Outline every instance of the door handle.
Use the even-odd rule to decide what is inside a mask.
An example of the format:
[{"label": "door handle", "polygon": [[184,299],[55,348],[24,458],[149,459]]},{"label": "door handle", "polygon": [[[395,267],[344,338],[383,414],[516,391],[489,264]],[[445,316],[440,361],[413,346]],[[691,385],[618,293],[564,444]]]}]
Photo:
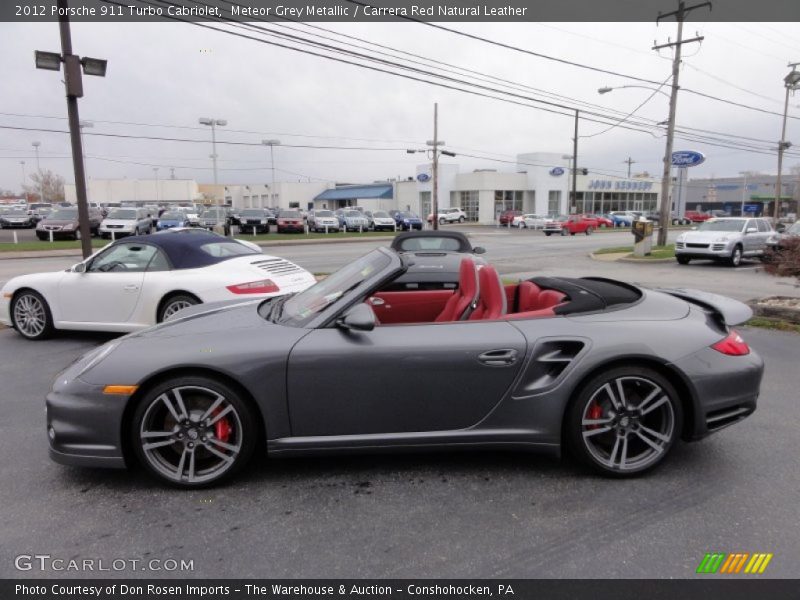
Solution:
[{"label": "door handle", "polygon": [[139,289],[139,286],[135,284],[127,284],[129,285],[125,285],[123,289],[126,291],[135,291]]},{"label": "door handle", "polygon": [[500,349],[484,352],[478,356],[478,360],[482,363],[488,366],[506,366],[514,364],[517,359],[518,352],[513,349]]},{"label": "door handle", "polygon": [[385,300],[379,297],[374,297],[374,296],[369,298],[368,303],[372,306],[381,306],[385,304]]}]

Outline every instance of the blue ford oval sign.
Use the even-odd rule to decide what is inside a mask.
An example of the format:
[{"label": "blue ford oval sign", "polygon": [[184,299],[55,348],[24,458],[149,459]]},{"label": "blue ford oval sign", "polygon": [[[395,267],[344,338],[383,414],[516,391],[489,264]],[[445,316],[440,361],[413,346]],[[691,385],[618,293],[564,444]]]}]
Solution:
[{"label": "blue ford oval sign", "polygon": [[426,182],[430,180],[430,176],[426,173],[419,173],[417,176],[417,180],[420,182]]},{"label": "blue ford oval sign", "polygon": [[565,171],[562,167],[554,167],[548,172],[552,176],[559,176],[563,175]]},{"label": "blue ford oval sign", "polygon": [[705,160],[705,156],[701,152],[693,151],[677,151],[672,153],[672,165],[680,167],[690,167],[702,164]]}]

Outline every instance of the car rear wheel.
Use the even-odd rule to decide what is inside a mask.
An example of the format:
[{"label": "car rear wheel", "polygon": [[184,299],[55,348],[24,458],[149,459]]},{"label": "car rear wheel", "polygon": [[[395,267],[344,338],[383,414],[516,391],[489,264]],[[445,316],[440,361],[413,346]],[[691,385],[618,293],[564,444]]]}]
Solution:
[{"label": "car rear wheel", "polygon": [[184,377],[169,380],[148,391],[136,408],[132,421],[131,433],[132,445],[140,462],[148,472],[165,483],[187,488],[195,488],[215,484],[234,473],[247,463],[253,452],[257,430],[254,412],[246,401],[231,387],[213,379],[202,377]]},{"label": "car rear wheel", "polygon": [[645,367],[620,367],[596,376],[581,389],[568,409],[566,420],[567,441],[573,454],[592,469],[606,475],[622,477],[644,473],[660,464],[670,451],[681,431],[683,415],[677,392],[668,380],[656,371]]},{"label": "car rear wheel", "polygon": [[41,340],[50,337],[54,329],[52,317],[49,307],[46,301],[39,293],[32,290],[23,290],[15,295],[10,306],[11,321],[15,329],[24,337],[30,340]]},{"label": "car rear wheel", "polygon": [[439,224],[442,225],[446,224],[446,222],[447,222],[445,218],[440,218],[439,220]]},{"label": "car rear wheel", "polygon": [[526,227],[526,223],[525,225],[524,221],[520,221],[518,224],[518,228],[521,229],[527,228]]},{"label": "car rear wheel", "polygon": [[460,218],[459,216],[458,222],[460,223],[464,223],[465,221],[465,217],[461,216]]},{"label": "car rear wheel", "polygon": [[677,255],[676,258],[677,262],[682,265],[688,265],[691,259],[689,257],[685,256]]},{"label": "car rear wheel", "polygon": [[550,237],[548,236],[550,236],[552,232],[551,232],[547,231],[549,232],[544,232],[546,236]]},{"label": "car rear wheel", "polygon": [[562,236],[566,236],[568,233],[568,231],[566,229],[562,228],[561,230],[561,234]]},{"label": "car rear wheel", "polygon": [[201,301],[192,295],[186,294],[177,294],[167,298],[167,299],[162,302],[158,315],[158,322],[160,323],[167,320],[179,311],[184,309],[201,303]]},{"label": "car rear wheel", "polygon": [[741,264],[742,256],[742,250],[741,246],[736,245],[734,248],[728,261],[729,265],[733,267],[737,267]]}]

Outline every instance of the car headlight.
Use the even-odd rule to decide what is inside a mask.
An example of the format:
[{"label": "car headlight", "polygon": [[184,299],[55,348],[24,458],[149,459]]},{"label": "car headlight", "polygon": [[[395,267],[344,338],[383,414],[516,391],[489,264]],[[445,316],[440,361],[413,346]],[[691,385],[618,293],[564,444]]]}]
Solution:
[{"label": "car headlight", "polygon": [[718,242],[726,242],[730,239],[729,238],[728,236],[722,236],[717,238],[713,241]]},{"label": "car headlight", "polygon": [[117,340],[115,340],[99,347],[82,356],[77,362],[79,363],[83,363],[79,370],[73,377],[78,378],[87,372],[110,354],[121,343]]},{"label": "car headlight", "polygon": [[267,224],[268,222],[268,220],[266,219],[261,219],[261,224]]},{"label": "car headlight", "polygon": [[66,224],[61,228],[65,230],[70,230],[74,228],[74,224],[72,223],[68,223],[70,224]]}]

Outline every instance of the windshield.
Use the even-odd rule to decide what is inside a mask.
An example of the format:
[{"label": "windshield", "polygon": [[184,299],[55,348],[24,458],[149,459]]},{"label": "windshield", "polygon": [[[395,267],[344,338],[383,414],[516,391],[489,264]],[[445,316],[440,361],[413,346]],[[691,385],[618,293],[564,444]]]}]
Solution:
[{"label": "windshield", "polygon": [[78,217],[78,211],[75,209],[57,209],[49,214],[47,218],[50,220],[76,220]]},{"label": "windshield", "polygon": [[361,217],[364,215],[358,211],[356,211],[350,210],[352,211],[347,211],[344,213],[346,217]]},{"label": "windshield", "polygon": [[281,211],[279,217],[282,218],[293,218],[295,219],[300,218],[300,213],[296,211]]},{"label": "windshield", "polygon": [[129,220],[137,218],[137,211],[132,209],[112,209],[109,213],[107,218],[112,219],[116,219]]},{"label": "windshield", "polygon": [[330,217],[334,216],[332,211],[328,210],[319,210],[314,213],[315,217]]},{"label": "windshield", "polygon": [[245,217],[265,217],[265,211],[258,209],[249,209],[241,211],[240,216]]},{"label": "windshield", "polygon": [[712,231],[735,232],[741,232],[746,221],[727,219],[715,219],[704,222],[697,227],[697,231]]},{"label": "windshield", "polygon": [[161,215],[160,220],[182,220],[186,217],[183,212],[172,211],[174,212],[166,212]]},{"label": "windshield", "polygon": [[390,218],[389,214],[383,211],[377,211],[373,213],[373,218]]},{"label": "windshield", "polygon": [[385,253],[379,250],[375,250],[370,253],[348,264],[313,286],[302,292],[289,298],[284,304],[280,322],[292,325],[298,326],[313,316],[323,311],[351,290],[376,273],[381,271],[389,265],[391,260]]},{"label": "windshield", "polygon": [[202,215],[203,217],[212,218],[225,217],[227,212],[223,209],[210,208],[212,209],[207,209],[203,211]]},{"label": "windshield", "polygon": [[5,214],[7,214],[7,216],[14,217],[19,217],[28,216],[27,212],[19,210],[12,210]]},{"label": "windshield", "polygon": [[409,212],[403,212],[399,214],[402,218],[411,219],[415,219],[419,218],[416,214]]}]

